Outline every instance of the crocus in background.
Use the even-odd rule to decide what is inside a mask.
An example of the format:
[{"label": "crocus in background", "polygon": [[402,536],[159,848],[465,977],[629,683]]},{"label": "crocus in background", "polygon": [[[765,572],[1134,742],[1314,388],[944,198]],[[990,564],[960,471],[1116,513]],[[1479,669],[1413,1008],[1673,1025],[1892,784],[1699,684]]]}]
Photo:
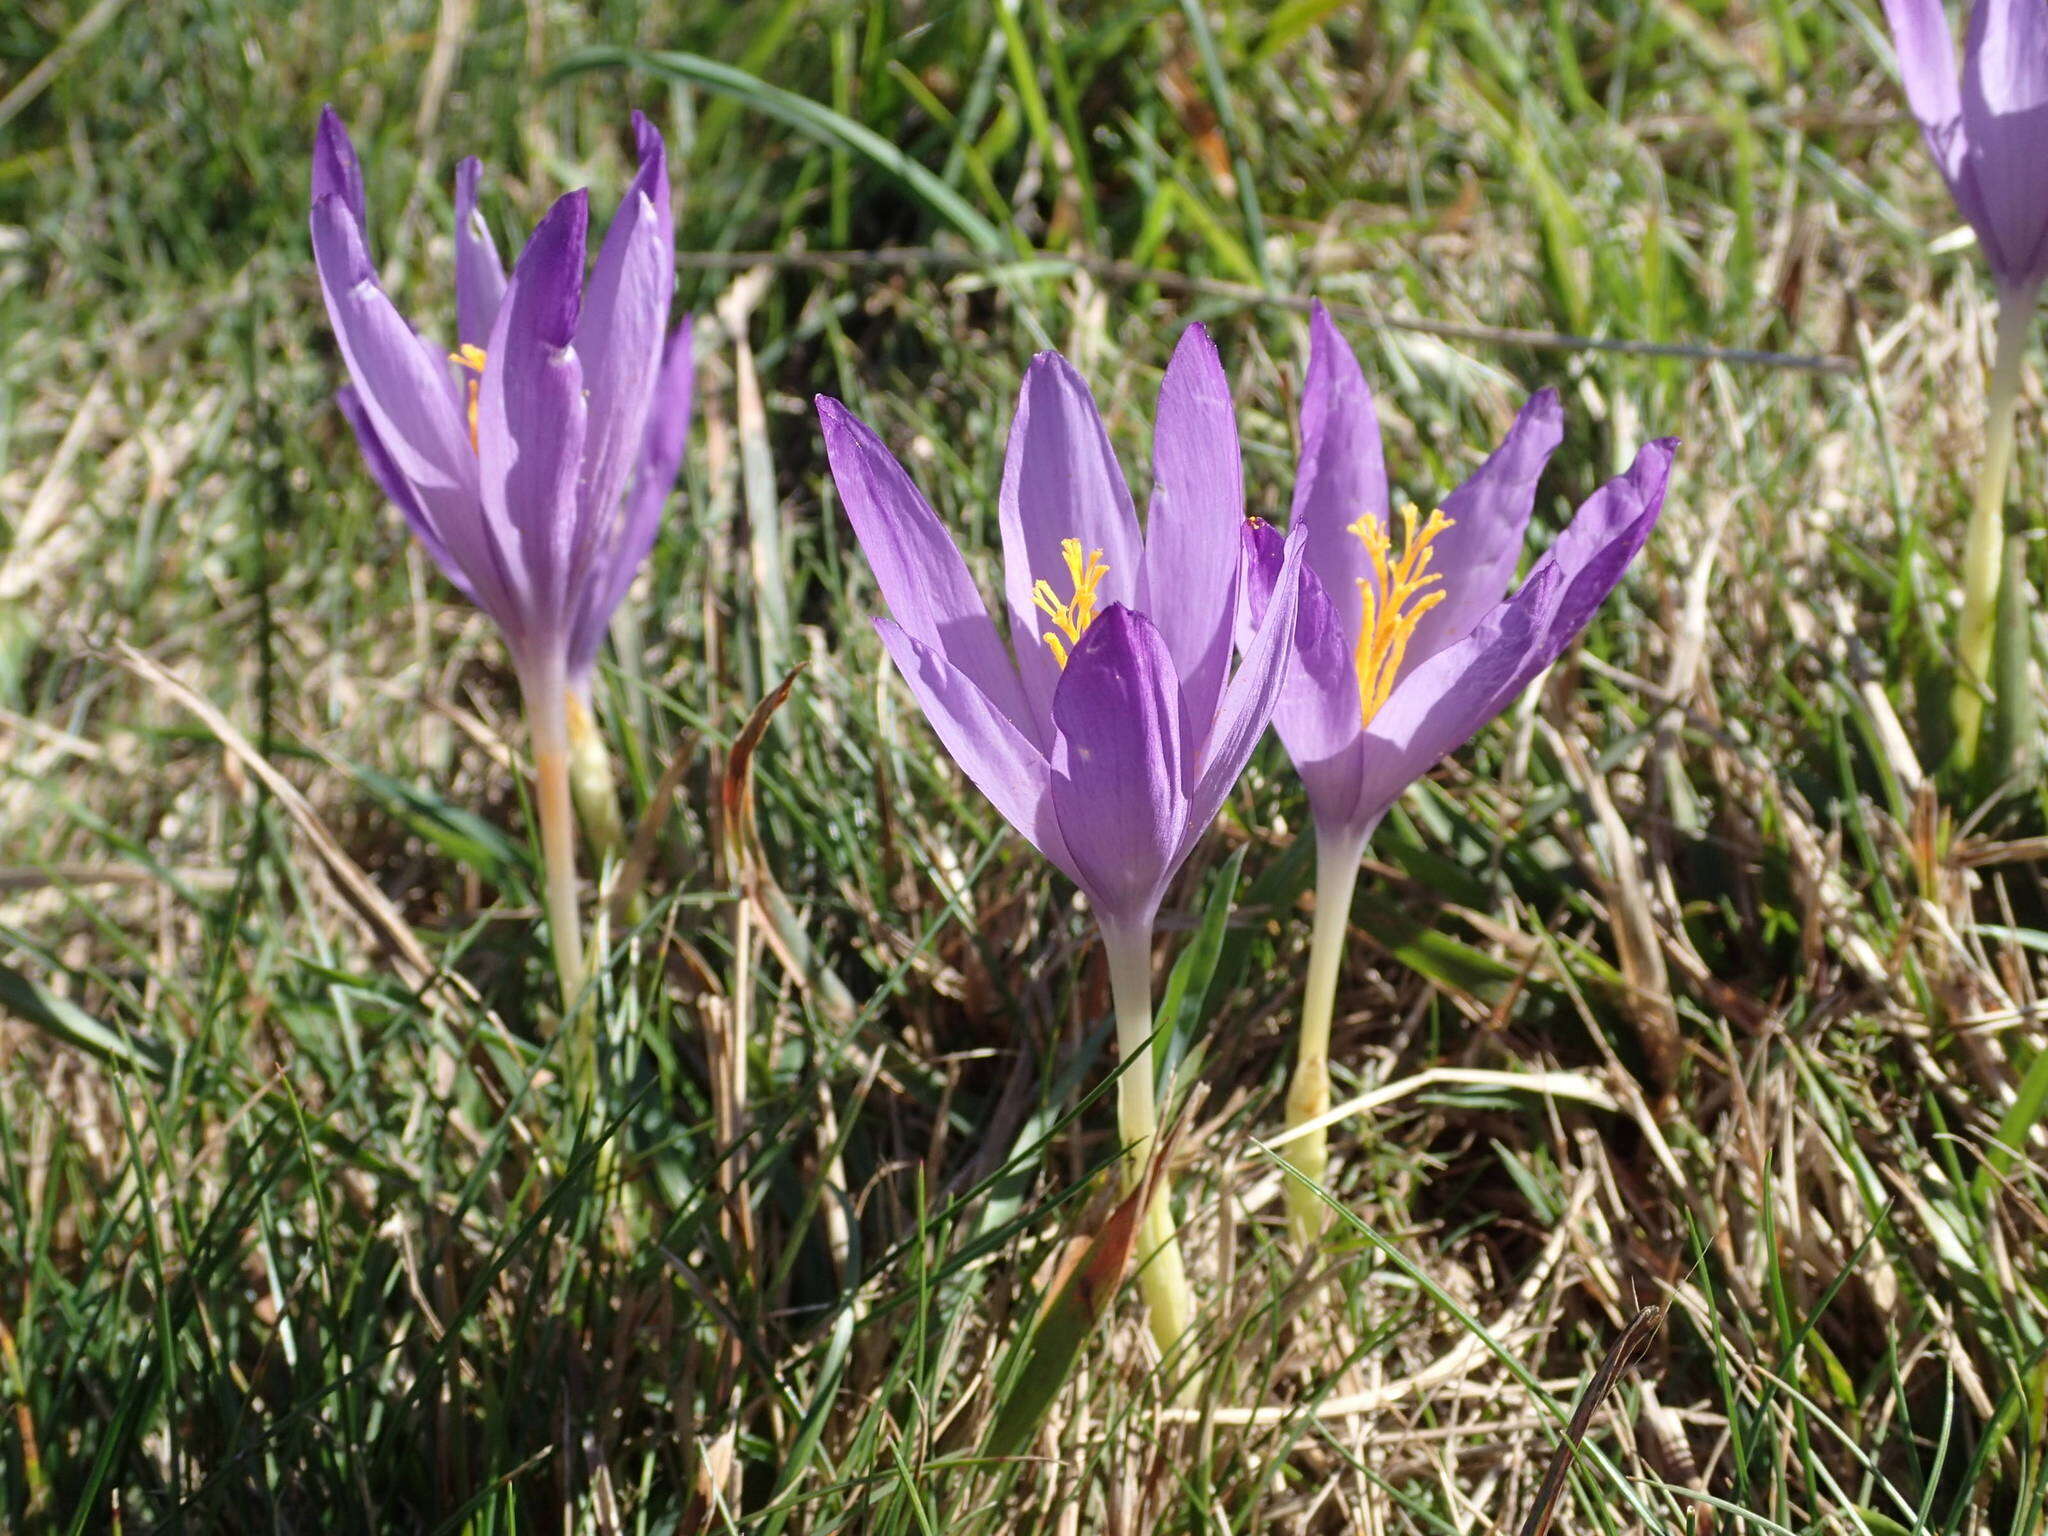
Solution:
[{"label": "crocus in background", "polygon": [[[884,644],[952,758],[1012,825],[1088,896],[1108,954],[1120,1054],[1119,1115],[1127,1180],[1136,1182],[1158,1128],[1152,1065],[1151,932],[1167,886],[1220,807],[1266,727],[1279,695],[1294,630],[1297,582],[1281,571],[1277,591],[1231,672],[1245,534],[1242,474],[1233,403],[1215,347],[1199,325],[1181,338],[1161,387],[1154,439],[1154,496],[1144,532],[1086,384],[1059,354],[1043,353],[1028,367],[1011,429],[999,500],[1010,643],[1004,643],[952,537],[881,440],[833,398],[817,401],[833,480],[892,617],[874,621]],[[1139,1278],[1155,1339],[1167,1350],[1187,1331],[1192,1306],[1165,1192],[1142,1218]],[[1297,536],[1275,563],[1298,573],[1305,543]]]},{"label": "crocus in background", "polygon": [[[1361,857],[1376,826],[1408,786],[1505,708],[1576,637],[1640,551],[1661,509],[1676,440],[1655,441],[1638,454],[1630,470],[1590,496],[1512,596],[1504,595],[1519,562],[1539,475],[1561,438],[1561,410],[1555,393],[1543,391],[1529,400],[1494,455],[1425,518],[1411,507],[1393,515],[1373,400],[1356,359],[1319,303],[1311,316],[1311,353],[1301,407],[1300,450],[1288,541],[1307,539],[1292,667],[1273,722],[1304,783],[1318,839],[1316,901],[1297,1061],[1287,1103],[1288,1126],[1308,1127],[1329,1108],[1329,1035],[1337,979]],[[1280,534],[1256,524],[1245,569],[1247,622],[1289,586]],[[1286,1190],[1291,1222],[1303,1243],[1319,1236],[1327,1207],[1311,1183],[1289,1178]],[[1296,1130],[1283,1150],[1306,1178],[1322,1185],[1328,1164],[1326,1128]]]},{"label": "crocus in background", "polygon": [[533,746],[551,937],[566,1009],[584,981],[570,786],[572,748],[589,731],[589,679],[609,621],[650,548],[683,452],[691,404],[690,322],[664,338],[674,273],[673,226],[662,137],[641,115],[632,118],[639,166],[585,281],[588,202],[582,190],[561,197],[539,223],[508,277],[476,205],[480,162],[465,159],[456,177],[454,348],[417,335],[381,288],[369,252],[362,170],[343,124],[329,107],[319,121],[313,168],[312,246],[328,313],[351,383],[337,395],[374,478],[450,581],[499,625],[519,678]]},{"label": "crocus in background", "polygon": [[[1960,61],[1941,0],[1883,0],[1909,104],[1962,216],[1972,225],[1997,286],[1999,309],[1996,348],[1987,404],[1986,441],[1965,542],[1962,609],[1956,642],[1959,671],[1952,707],[1957,765],[1967,770],[1976,760],[1985,691],[1990,681],[2004,538],[2003,507],[2011,463],[2022,353],[2048,266],[2048,0],[1978,0],[1970,12]],[[2024,626],[2024,612],[2008,616],[2007,623]],[[2015,583],[2007,588],[2017,602],[2025,590]]]}]

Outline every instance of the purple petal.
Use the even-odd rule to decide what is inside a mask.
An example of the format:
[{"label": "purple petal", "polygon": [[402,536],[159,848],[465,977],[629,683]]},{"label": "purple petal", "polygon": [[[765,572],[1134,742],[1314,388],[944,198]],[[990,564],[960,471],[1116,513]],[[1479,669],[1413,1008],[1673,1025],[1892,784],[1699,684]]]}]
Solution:
[{"label": "purple petal", "polygon": [[1188,807],[1183,771],[1180,689],[1166,643],[1150,621],[1118,602],[1101,613],[1077,643],[1059,680],[1052,707],[1055,736],[1051,798],[1075,877],[1105,925],[1147,925],[1179,860]]},{"label": "purple petal", "polygon": [[[1678,439],[1657,439],[1640,450],[1628,471],[1607,482],[1585,501],[1537,566],[1558,565],[1573,583],[1587,568],[1612,552],[1618,543],[1627,545],[1627,559],[1632,559],[1647,536],[1661,508]],[[1607,595],[1603,592],[1593,600],[1594,606]]]},{"label": "purple petal", "polygon": [[1381,441],[1372,397],[1356,358],[1319,300],[1311,313],[1311,357],[1304,386],[1301,416],[1302,444],[1290,520],[1309,527],[1307,562],[1322,584],[1347,635],[1356,639],[1362,612],[1357,583],[1369,570],[1364,545],[1349,529],[1365,513],[1386,521],[1389,498]]},{"label": "purple petal", "polygon": [[919,641],[889,619],[876,619],[875,628],[948,753],[1002,815],[1046,857],[1073,874],[1052,804],[1051,769],[1045,757],[966,676],[937,650]]},{"label": "purple petal", "polygon": [[608,516],[640,449],[674,281],[674,241],[664,143],[645,117],[636,112],[632,118],[639,164],[598,254],[576,345],[589,377],[592,432],[586,469],[584,515]]},{"label": "purple petal", "polygon": [[[1291,661],[1272,721],[1302,780],[1318,827],[1328,831],[1348,823],[1357,805],[1363,770],[1361,709],[1353,640],[1345,631],[1320,581],[1305,565],[1301,573]],[[1279,532],[1261,521],[1246,525],[1243,606],[1261,618],[1281,577],[1285,547]],[[1248,648],[1252,633],[1247,629],[1244,645]]]},{"label": "purple petal", "polygon": [[580,190],[559,199],[539,224],[516,265],[492,333],[478,401],[478,445],[483,505],[502,536],[518,550],[527,630],[507,636],[527,660],[567,648],[567,582],[577,521],[578,487],[587,420],[582,367],[572,343],[577,324],[587,222],[587,198]]},{"label": "purple petal", "polygon": [[[1950,178],[1958,187],[1958,202],[1975,224],[1993,270],[2007,287],[2037,284],[2048,270],[2048,5],[2041,0],[1977,0],[1969,19],[1960,89],[1960,117],[1966,148],[1967,176]],[[1972,192],[1979,209],[1970,208]]]},{"label": "purple petal", "polygon": [[1893,36],[1901,76],[1913,114],[1929,131],[1954,122],[1960,111],[1955,42],[1941,0],[1881,0]]},{"label": "purple petal", "polygon": [[312,177],[312,196],[315,203],[328,196],[338,196],[352,216],[367,245],[366,197],[360,163],[344,124],[332,106],[323,106],[316,132]]},{"label": "purple petal", "polygon": [[1233,638],[1240,528],[1244,518],[1243,472],[1236,420],[1228,383],[1215,347],[1203,326],[1186,328],[1166,372],[1159,397],[1154,440],[1154,489],[1146,530],[1140,604],[1156,623],[1173,657],[1190,721],[1200,728],[1213,717],[1227,674]]},{"label": "purple petal", "polygon": [[622,515],[616,520],[610,544],[594,552],[592,578],[586,583],[569,649],[571,678],[587,674],[595,659],[607,626],[656,540],[663,508],[674,486],[687,445],[693,402],[694,370],[692,317],[686,315],[666,341],[638,462]]},{"label": "purple petal", "polygon": [[1540,474],[1562,437],[1562,411],[1555,391],[1545,389],[1531,398],[1519,414],[1501,445],[1469,479],[1442,502],[1441,510],[1453,523],[1431,542],[1431,570],[1440,573],[1444,601],[1422,614],[1405,653],[1411,667],[1468,633],[1481,617],[1499,603],[1518,564]]},{"label": "purple petal", "polygon": [[1366,731],[1366,774],[1354,821],[1368,826],[1441,757],[1458,748],[1507,705],[1579,635],[1638,554],[1660,514],[1676,442],[1665,438],[1644,447],[1627,473],[1609,482],[1589,499],[1518,592],[1460,640],[1405,675]]},{"label": "purple petal", "polygon": [[378,438],[357,391],[349,385],[336,390],[335,401],[354,434],[370,472],[385,495],[401,512],[415,536],[451,582],[472,602],[482,602],[462,562],[454,556],[434,520],[405,479]]},{"label": "purple petal", "polygon": [[[579,495],[579,527],[571,581],[591,609],[592,585],[610,590],[620,556],[631,546],[622,536],[621,494],[642,459],[664,362],[663,332],[673,286],[674,241],[663,140],[643,116],[635,112],[633,122],[639,166],[598,254],[578,329],[576,349],[585,369],[590,428]],[[616,588],[621,597],[654,534],[652,522],[641,529],[646,535]],[[577,645],[587,644],[593,657],[599,637],[578,635]],[[596,621],[600,630],[612,610],[608,606]],[[660,496],[673,480],[673,467]]]},{"label": "purple petal", "polygon": [[477,483],[476,465],[455,385],[447,369],[410,329],[378,286],[357,224],[340,193],[329,193],[316,202],[310,219],[314,254],[329,317],[345,363],[368,418],[397,471],[426,499],[445,493],[474,497]]},{"label": "purple petal", "polygon": [[692,417],[694,389],[694,317],[686,313],[666,339],[631,495],[643,499],[651,496],[658,509],[676,480],[687,446]]},{"label": "purple petal", "polygon": [[1027,370],[1008,441],[999,505],[1011,638],[1033,715],[1045,719],[1061,674],[1056,657],[1040,638],[1052,626],[1033,601],[1034,582],[1047,580],[1061,601],[1074,596],[1060,544],[1075,538],[1084,552],[1100,549],[1109,570],[1097,591],[1097,612],[1113,602],[1133,603],[1139,590],[1142,545],[1129,492],[1087,385],[1057,352],[1039,353]]},{"label": "purple petal", "polygon": [[1051,739],[1043,721],[1027,708],[1015,664],[996,631],[983,600],[952,537],[901,466],[876,435],[838,400],[820,395],[816,403],[830,467],[843,506],[892,616],[912,638],[944,655],[1043,755]]},{"label": "purple petal", "polygon": [[672,232],[673,222],[670,191],[665,162],[665,144],[661,134],[644,114],[636,109],[631,116],[637,171],[632,190],[644,192],[654,204],[659,225]]},{"label": "purple petal", "polygon": [[492,236],[476,205],[482,162],[470,156],[458,164],[455,201],[456,278],[458,338],[461,345],[485,346],[492,329],[507,286],[503,266]]},{"label": "purple petal", "polygon": [[673,250],[660,227],[651,198],[635,191],[616,218],[597,260],[576,336],[576,353],[583,364],[589,423],[579,495],[579,529],[574,568],[580,579],[596,552],[611,545],[624,488],[640,457],[661,362],[672,278]]},{"label": "purple petal", "polygon": [[1366,730],[1363,745],[1364,768],[1358,802],[1340,824],[1349,827],[1372,827],[1406,789],[1438,760],[1456,749],[1507,706],[1554,655],[1543,658],[1546,615],[1554,609],[1565,578],[1554,566],[1535,571],[1513,598],[1500,605],[1467,635],[1407,675]]},{"label": "purple petal", "polygon": [[1210,825],[1274,715],[1290,673],[1304,573],[1306,530],[1298,526],[1287,539],[1281,564],[1259,620],[1237,670],[1226,689],[1213,728],[1199,749],[1199,768],[1191,789],[1180,857],[1184,857]]}]

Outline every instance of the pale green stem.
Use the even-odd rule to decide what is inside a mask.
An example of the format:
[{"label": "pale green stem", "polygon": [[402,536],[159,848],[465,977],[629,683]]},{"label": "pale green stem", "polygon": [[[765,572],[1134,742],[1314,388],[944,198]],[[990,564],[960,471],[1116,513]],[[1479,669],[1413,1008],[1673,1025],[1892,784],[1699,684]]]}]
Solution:
[{"label": "pale green stem", "polygon": [[536,811],[545,868],[545,901],[565,1020],[572,1017],[583,989],[585,974],[575,861],[575,828],[571,789],[567,690],[561,679],[540,668],[521,678],[536,769]]},{"label": "pale green stem", "polygon": [[1957,639],[1958,673],[1952,698],[1952,717],[1956,733],[1955,762],[1965,770],[1975,765],[1985,697],[1990,680],[2004,532],[2003,511],[2014,450],[2014,428],[2025,343],[2030,331],[2038,289],[2002,292],[1996,332],[1996,351],[1987,401],[1986,437],[1966,539],[1963,567],[1963,599]]},{"label": "pale green stem", "polygon": [[[1118,1078],[1118,1106],[1126,1191],[1136,1187],[1142,1180],[1158,1136],[1151,1040],[1153,1029],[1149,924],[1129,929],[1102,924],[1108,958],[1122,1070]],[[1168,1355],[1191,1327],[1193,1306],[1172,1216],[1167,1185],[1162,1178],[1153,1201],[1142,1217],[1136,1257],[1140,1290],[1146,1304],[1151,1332],[1162,1353]]]},{"label": "pale green stem", "polygon": [[[1287,1097],[1286,1122],[1289,1130],[1325,1115],[1330,1105],[1329,1045],[1336,990],[1349,929],[1349,915],[1363,853],[1363,839],[1318,839],[1316,902],[1296,1062]],[[1291,1229],[1304,1250],[1318,1243],[1327,1222],[1329,1208],[1315,1186],[1326,1186],[1328,1162],[1327,1126],[1318,1126],[1285,1146],[1286,1158],[1302,1175],[1286,1179],[1285,1194]]]}]

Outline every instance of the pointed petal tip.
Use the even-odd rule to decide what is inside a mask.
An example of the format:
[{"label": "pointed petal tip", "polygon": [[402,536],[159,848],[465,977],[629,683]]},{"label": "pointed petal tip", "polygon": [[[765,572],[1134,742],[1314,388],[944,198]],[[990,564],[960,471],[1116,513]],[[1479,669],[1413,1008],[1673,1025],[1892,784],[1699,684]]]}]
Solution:
[{"label": "pointed petal tip", "polygon": [[1345,348],[1343,336],[1326,304],[1319,298],[1314,298],[1311,305],[1310,322],[1312,357],[1319,348],[1327,347]]},{"label": "pointed petal tip", "polygon": [[893,455],[872,428],[840,400],[835,397],[821,393],[815,397],[814,404],[826,443],[828,459],[837,454],[850,453],[877,453]]},{"label": "pointed petal tip", "polygon": [[1659,502],[1664,494],[1682,440],[1674,435],[1652,440],[1640,449],[1627,473],[1627,477],[1646,502]]},{"label": "pointed petal tip", "polygon": [[553,347],[567,347],[573,342],[580,317],[588,225],[588,192],[579,188],[558,198],[535,228],[516,265],[512,283],[533,285],[536,296],[546,298],[528,312],[540,335]]},{"label": "pointed petal tip", "polygon": [[1108,624],[1113,631],[1127,634],[1135,632],[1136,625],[1142,617],[1129,605],[1121,601],[1113,601],[1106,606],[1090,625],[1091,633],[1095,625]]},{"label": "pointed petal tip", "polygon": [[1215,355],[1219,351],[1205,323],[1197,320],[1186,325],[1176,343],[1174,354],[1176,358],[1184,351],[1199,352]]},{"label": "pointed petal tip", "polygon": [[326,195],[340,195],[358,225],[366,221],[366,201],[360,164],[347,130],[338,113],[330,104],[323,106],[316,129],[312,162],[311,191],[316,202]]},{"label": "pointed petal tip", "polygon": [[1545,460],[1562,440],[1564,433],[1564,412],[1560,396],[1554,388],[1546,387],[1535,392],[1525,401],[1510,429],[1510,442],[1516,435],[1527,434],[1528,441],[1542,444],[1541,455]]},{"label": "pointed petal tip", "polygon": [[1098,424],[1094,430],[1100,431],[1100,413],[1090,385],[1081,372],[1060,351],[1048,349],[1035,354],[1027,368],[1018,392],[1019,416],[1031,400],[1048,396],[1063,403],[1055,404],[1048,402],[1047,409],[1055,412],[1078,408],[1086,419],[1091,418]]},{"label": "pointed petal tip", "polygon": [[1087,388],[1079,373],[1064,355],[1056,349],[1045,349],[1034,354],[1026,370],[1024,385],[1027,390],[1035,380],[1049,376],[1062,382],[1071,381]]},{"label": "pointed petal tip", "polygon": [[[1175,403],[1184,406],[1201,397],[1208,397],[1231,409],[1229,383],[1219,349],[1205,326],[1199,320],[1186,326],[1177,341],[1165,371],[1160,394],[1159,419],[1163,426]],[[1230,431],[1234,440],[1234,420]]]},{"label": "pointed petal tip", "polygon": [[1113,601],[1106,605],[1094,618],[1069,653],[1067,666],[1070,670],[1083,655],[1108,663],[1106,652],[1129,656],[1135,646],[1156,647],[1165,655],[1164,642],[1155,626],[1149,618],[1122,601]]},{"label": "pointed petal tip", "polygon": [[1342,395],[1361,390],[1369,401],[1371,394],[1358,354],[1339,328],[1327,307],[1317,301],[1311,316],[1311,342],[1308,372],[1310,377],[1305,383],[1305,389],[1335,390]]},{"label": "pointed petal tip", "polygon": [[643,165],[649,160],[657,156],[665,157],[665,139],[649,117],[638,108],[631,113],[631,128],[634,138],[637,158]]},{"label": "pointed petal tip", "polygon": [[631,238],[661,244],[664,237],[658,223],[659,211],[655,201],[645,190],[636,188],[629,192],[614,217],[628,219],[628,228]]},{"label": "pointed petal tip", "polygon": [[349,159],[354,159],[352,141],[345,122],[331,102],[322,105],[316,127],[316,147],[323,152],[336,152]]}]

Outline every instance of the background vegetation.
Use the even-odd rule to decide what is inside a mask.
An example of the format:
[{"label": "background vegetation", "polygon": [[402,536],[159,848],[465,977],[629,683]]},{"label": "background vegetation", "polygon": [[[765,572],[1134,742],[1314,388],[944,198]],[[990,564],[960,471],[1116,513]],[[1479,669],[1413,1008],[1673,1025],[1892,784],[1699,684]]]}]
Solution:
[{"label": "background vegetation", "polygon": [[[1596,1425],[1559,1530],[2021,1533],[2042,1529],[2048,1190],[2041,1154],[2044,811],[2038,778],[1937,793],[1939,686],[1989,333],[1987,283],[1918,144],[1866,0],[1428,0],[597,2],[21,3],[0,9],[0,1098],[0,1526],[25,1531],[1463,1532],[1511,1529],[1529,1506],[1566,1402],[1642,1300],[1671,1305],[1660,1340]],[[1141,491],[1153,391],[1183,323],[1214,327],[1237,386],[1254,511],[1285,511],[1308,292],[1333,300],[1377,387],[1397,495],[1430,505],[1483,455],[1531,388],[1559,385],[1570,424],[1537,510],[1540,537],[1650,435],[1687,440],[1664,526],[1583,647],[1389,820],[1362,888],[1337,1033],[1340,1239],[1312,1264],[1286,1244],[1272,1153],[1307,930],[1302,796],[1270,742],[1168,904],[1163,1015],[1193,1083],[1175,1176],[1203,1326],[1187,1356],[1160,1363],[1124,1297],[1016,1462],[974,1456],[1023,1379],[1015,1347],[1065,1245],[1103,1222],[1113,1153],[1106,982],[1085,913],[944,759],[866,627],[877,600],[832,498],[807,402],[833,391],[884,432],[989,571],[1002,440],[1022,364],[1056,344],[1088,373]],[[451,173],[476,152],[502,242],[572,184],[617,196],[635,104],[668,132],[680,201],[681,303],[700,312],[700,416],[686,475],[601,701],[650,858],[645,905],[613,927],[611,1113],[579,1114],[555,1074],[513,690],[502,650],[381,505],[328,396],[339,380],[304,236],[310,134],[330,100],[359,136],[382,270],[408,311],[448,328]],[[2018,496],[2040,505],[2039,378],[2022,406]],[[754,707],[795,662],[805,666],[751,759],[732,751]],[[1601,350],[1601,340],[1769,350],[1804,362]]]}]

